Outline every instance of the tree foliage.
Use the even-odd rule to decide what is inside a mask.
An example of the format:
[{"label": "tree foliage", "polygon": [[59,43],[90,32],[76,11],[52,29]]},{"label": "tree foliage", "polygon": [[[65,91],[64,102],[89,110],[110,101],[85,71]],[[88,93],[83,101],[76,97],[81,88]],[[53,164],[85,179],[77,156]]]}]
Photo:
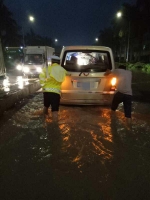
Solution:
[{"label": "tree foliage", "polygon": [[43,37],[35,33],[33,29],[30,29],[30,33],[29,31],[25,36],[25,45],[27,46],[31,46],[29,45],[34,46],[54,46],[54,45],[51,38],[45,37]]},{"label": "tree foliage", "polygon": [[[8,46],[12,47],[15,46],[21,46],[25,41],[25,45],[36,46],[51,46],[53,45],[52,40],[51,38],[41,36],[37,34],[31,28],[30,31],[27,33],[22,33],[24,32],[22,29],[16,22],[13,18],[13,14],[4,4],[3,0],[0,0],[0,39],[1,37],[3,47]],[[24,41],[23,43],[23,39],[24,37]]]},{"label": "tree foliage", "polygon": [[19,27],[16,22],[13,18],[13,15],[11,11],[9,11],[9,9],[4,5],[3,0],[0,0],[0,37],[2,41],[2,45],[5,46],[9,45],[10,46],[19,45],[20,41],[19,31]]},{"label": "tree foliage", "polygon": [[[140,60],[144,54],[144,47],[146,51],[147,50],[150,50],[150,22],[149,24],[150,18],[150,0],[137,0],[137,1],[136,5],[132,5],[125,3],[122,5],[121,9],[120,9],[123,15],[119,20],[116,16],[116,18],[112,20],[111,29],[110,27],[100,31],[99,38],[99,45],[104,44],[102,45],[109,46],[113,49],[113,50],[116,57],[123,57],[124,62],[127,54],[127,49],[128,47],[129,46],[129,60]],[[149,57],[149,62],[150,60],[150,55]],[[128,44],[128,40],[129,41],[129,45]]]}]

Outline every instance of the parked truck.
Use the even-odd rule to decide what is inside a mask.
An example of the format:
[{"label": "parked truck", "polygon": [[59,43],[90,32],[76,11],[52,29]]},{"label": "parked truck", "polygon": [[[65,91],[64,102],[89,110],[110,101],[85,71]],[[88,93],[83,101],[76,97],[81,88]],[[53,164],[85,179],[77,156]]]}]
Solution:
[{"label": "parked truck", "polygon": [[43,70],[41,69],[47,65],[45,64],[49,64],[51,57],[54,53],[54,48],[47,46],[28,46],[24,48],[24,58],[22,64],[18,65],[17,68],[18,70],[22,70],[23,74],[26,75],[30,75],[32,76],[39,75],[39,73]]},{"label": "parked truck", "polygon": [[5,64],[7,67],[7,69],[12,70],[14,70],[18,64],[20,64],[23,58],[23,47],[5,47],[4,52],[4,56]]}]

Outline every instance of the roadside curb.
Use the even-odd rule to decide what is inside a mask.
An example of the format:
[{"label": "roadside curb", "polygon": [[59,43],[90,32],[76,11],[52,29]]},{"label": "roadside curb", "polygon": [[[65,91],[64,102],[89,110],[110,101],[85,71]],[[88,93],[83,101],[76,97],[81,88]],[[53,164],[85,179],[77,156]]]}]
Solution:
[{"label": "roadside curb", "polygon": [[1,99],[0,100],[0,118],[3,115],[4,111],[8,110],[10,108],[15,105],[15,103],[24,98],[28,96],[33,93],[34,93],[41,88],[41,86],[39,82],[40,81],[36,81],[32,83],[29,83],[31,84],[25,86],[24,88],[16,91],[7,95],[6,95]]}]

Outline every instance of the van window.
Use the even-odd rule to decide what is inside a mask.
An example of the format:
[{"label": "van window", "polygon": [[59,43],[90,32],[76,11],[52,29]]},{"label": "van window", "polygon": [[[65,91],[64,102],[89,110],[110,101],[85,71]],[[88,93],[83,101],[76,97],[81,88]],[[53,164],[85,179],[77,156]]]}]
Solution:
[{"label": "van window", "polygon": [[62,66],[68,71],[77,72],[87,71],[88,72],[105,72],[107,68],[108,69],[112,69],[112,65],[111,63],[110,56],[109,52],[104,51],[90,50],[76,50],[74,51],[66,51],[63,58],[62,62]]},{"label": "van window", "polygon": [[25,60],[25,64],[42,64],[43,63],[43,59],[41,54],[26,54],[25,57],[24,62]]}]

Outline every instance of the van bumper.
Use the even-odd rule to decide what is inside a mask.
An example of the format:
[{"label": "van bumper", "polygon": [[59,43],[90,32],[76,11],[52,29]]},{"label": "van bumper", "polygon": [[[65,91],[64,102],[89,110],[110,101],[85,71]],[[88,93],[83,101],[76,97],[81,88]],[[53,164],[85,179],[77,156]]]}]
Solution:
[{"label": "van bumper", "polygon": [[97,92],[93,93],[95,92],[83,93],[68,93],[62,92],[61,95],[60,104],[64,104],[77,105],[111,105],[114,94],[114,90],[113,92],[103,91],[105,92]]}]

